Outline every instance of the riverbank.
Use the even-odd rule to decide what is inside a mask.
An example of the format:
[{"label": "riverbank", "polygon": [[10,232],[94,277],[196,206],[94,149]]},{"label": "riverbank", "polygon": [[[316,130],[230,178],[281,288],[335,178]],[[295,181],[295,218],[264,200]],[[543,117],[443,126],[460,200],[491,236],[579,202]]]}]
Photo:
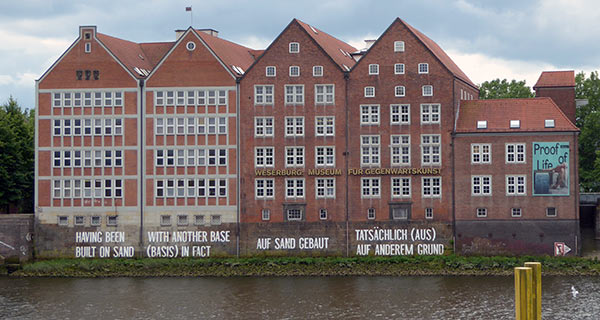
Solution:
[{"label": "riverbank", "polygon": [[[449,255],[445,256],[408,256],[386,257],[275,257],[191,259],[63,259],[46,260],[25,264],[20,269],[10,273],[10,276],[23,277],[179,277],[214,276],[221,277],[242,276],[366,276],[372,275],[383,276],[431,275],[512,275],[514,267],[522,266],[524,262],[537,261],[542,263],[544,275],[600,275],[600,261],[596,259],[544,257],[472,257]],[[0,270],[0,274],[8,274],[5,268]]]}]

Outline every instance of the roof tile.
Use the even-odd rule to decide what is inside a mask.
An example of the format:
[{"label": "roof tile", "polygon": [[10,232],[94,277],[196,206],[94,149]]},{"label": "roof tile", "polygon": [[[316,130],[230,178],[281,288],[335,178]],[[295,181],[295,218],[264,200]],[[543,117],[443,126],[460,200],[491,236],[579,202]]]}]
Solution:
[{"label": "roof tile", "polygon": [[575,75],[573,70],[568,71],[543,71],[538,80],[534,86],[534,88],[541,87],[575,87]]}]

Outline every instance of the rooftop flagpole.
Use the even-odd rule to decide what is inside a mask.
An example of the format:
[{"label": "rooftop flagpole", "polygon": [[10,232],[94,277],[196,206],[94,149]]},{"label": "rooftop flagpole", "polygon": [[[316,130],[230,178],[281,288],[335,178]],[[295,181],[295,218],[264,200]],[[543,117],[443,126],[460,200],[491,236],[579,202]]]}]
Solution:
[{"label": "rooftop flagpole", "polygon": [[185,8],[187,13],[189,10],[190,14],[191,22],[190,26],[193,26],[193,17],[192,6],[187,7]]}]

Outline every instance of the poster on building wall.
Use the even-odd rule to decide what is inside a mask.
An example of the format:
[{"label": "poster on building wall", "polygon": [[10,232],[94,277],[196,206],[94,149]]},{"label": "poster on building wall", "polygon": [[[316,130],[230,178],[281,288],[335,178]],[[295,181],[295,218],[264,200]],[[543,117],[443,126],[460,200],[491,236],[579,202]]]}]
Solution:
[{"label": "poster on building wall", "polygon": [[569,142],[533,142],[532,146],[533,164],[532,162],[533,170],[532,178],[533,180],[533,196],[568,196],[569,194]]}]

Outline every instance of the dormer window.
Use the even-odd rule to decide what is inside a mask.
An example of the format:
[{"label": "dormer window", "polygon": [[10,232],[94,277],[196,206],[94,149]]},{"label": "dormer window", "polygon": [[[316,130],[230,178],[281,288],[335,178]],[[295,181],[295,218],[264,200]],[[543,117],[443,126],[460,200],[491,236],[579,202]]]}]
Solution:
[{"label": "dormer window", "polygon": [[313,76],[315,77],[319,77],[323,76],[323,66],[313,66]]},{"label": "dormer window", "polygon": [[370,64],[369,67],[369,75],[378,75],[379,73],[379,65],[377,64]]},{"label": "dormer window", "polygon": [[91,51],[91,43],[89,42],[87,43],[85,43],[85,53],[90,53]]},{"label": "dormer window", "polygon": [[510,127],[511,129],[515,129],[520,128],[520,120],[510,120]]},{"label": "dormer window", "polygon": [[485,120],[479,120],[481,121],[477,121],[477,129],[487,129],[487,121]]},{"label": "dormer window", "polygon": [[290,42],[289,45],[289,53],[299,53],[299,43],[295,42]]},{"label": "dormer window", "polygon": [[554,128],[555,126],[555,120],[553,119],[546,119],[545,122],[545,128]]},{"label": "dormer window", "polygon": [[405,46],[404,41],[395,41],[394,44],[394,52],[404,52],[405,50]]},{"label": "dormer window", "polygon": [[266,69],[266,76],[269,77],[275,77],[276,75],[276,67],[274,66],[267,66]]},{"label": "dormer window", "polygon": [[290,66],[289,71],[289,76],[292,77],[299,77],[300,73],[300,71],[299,66]]},{"label": "dormer window", "polygon": [[421,74],[427,74],[428,72],[428,64],[426,63],[420,63],[418,66],[418,73]]},{"label": "dormer window", "polygon": [[364,88],[364,97],[375,97],[375,87],[369,86]]}]

